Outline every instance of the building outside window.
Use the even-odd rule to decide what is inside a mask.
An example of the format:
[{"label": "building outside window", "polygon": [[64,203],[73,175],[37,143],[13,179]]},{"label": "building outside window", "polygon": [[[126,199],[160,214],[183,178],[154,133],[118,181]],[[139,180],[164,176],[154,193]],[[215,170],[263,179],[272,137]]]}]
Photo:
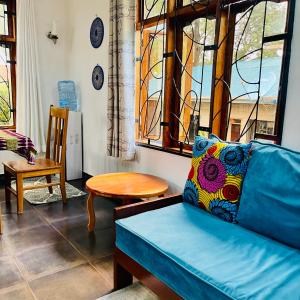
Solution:
[{"label": "building outside window", "polygon": [[137,3],[137,57],[136,61],[137,79],[136,117],[137,123],[137,141],[141,144],[182,152],[190,151],[196,134],[207,135],[211,132],[229,141],[247,142],[252,139],[261,139],[280,144],[281,139],[287,84],[286,80],[281,80],[288,70],[293,18],[291,11],[294,1],[273,2],[269,1],[206,1],[144,0]]}]

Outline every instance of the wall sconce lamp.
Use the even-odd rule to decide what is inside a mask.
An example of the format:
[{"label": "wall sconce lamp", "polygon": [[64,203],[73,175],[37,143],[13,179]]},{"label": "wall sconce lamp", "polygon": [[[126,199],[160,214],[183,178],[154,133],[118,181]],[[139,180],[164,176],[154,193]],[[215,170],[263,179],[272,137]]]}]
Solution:
[{"label": "wall sconce lamp", "polygon": [[58,39],[58,35],[57,32],[56,23],[54,20],[52,23],[52,30],[48,32],[47,37],[52,40],[55,45]]}]

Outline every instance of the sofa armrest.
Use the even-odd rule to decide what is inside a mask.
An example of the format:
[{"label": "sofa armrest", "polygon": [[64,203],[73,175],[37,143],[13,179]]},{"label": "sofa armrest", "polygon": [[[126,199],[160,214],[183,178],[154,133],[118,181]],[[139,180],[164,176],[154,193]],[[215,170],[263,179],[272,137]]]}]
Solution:
[{"label": "sofa armrest", "polygon": [[161,208],[179,203],[183,201],[182,196],[181,194],[177,194],[175,195],[170,195],[156,199],[152,200],[148,200],[141,202],[128,205],[115,208],[114,211],[114,220],[125,218],[145,212]]}]

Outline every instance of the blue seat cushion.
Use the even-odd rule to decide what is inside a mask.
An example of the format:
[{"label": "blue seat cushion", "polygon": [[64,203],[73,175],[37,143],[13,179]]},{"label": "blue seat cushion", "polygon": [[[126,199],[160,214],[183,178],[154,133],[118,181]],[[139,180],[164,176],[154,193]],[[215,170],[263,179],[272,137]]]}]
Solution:
[{"label": "blue seat cushion", "polygon": [[238,225],[226,222],[188,203],[181,203],[116,221],[116,244],[118,248],[140,264],[185,299],[219,299],[238,299],[287,300],[300,298],[300,251],[248,230]]},{"label": "blue seat cushion", "polygon": [[249,229],[273,238],[290,246],[300,249],[300,153],[296,152],[274,145],[253,142],[251,158],[248,167],[247,173],[244,180],[237,220],[239,224]]}]

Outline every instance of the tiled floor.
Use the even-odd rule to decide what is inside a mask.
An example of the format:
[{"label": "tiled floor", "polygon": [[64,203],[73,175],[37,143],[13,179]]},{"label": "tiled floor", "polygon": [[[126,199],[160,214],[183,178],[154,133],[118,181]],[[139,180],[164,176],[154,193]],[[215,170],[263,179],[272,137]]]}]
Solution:
[{"label": "tiled floor", "polygon": [[[3,226],[3,234],[0,238],[0,300],[7,300],[37,300],[76,299],[93,300],[110,292],[112,288],[113,278],[112,254],[113,238],[112,219],[115,203],[111,200],[100,198],[95,198],[96,224],[95,233],[90,235],[87,231],[87,216],[85,206],[85,196],[69,200],[67,205],[63,206],[62,201],[47,205],[33,206],[25,202],[25,210],[22,216],[16,215],[16,202],[12,199],[11,208],[7,206],[4,200],[4,192],[2,187],[0,192]],[[70,183],[82,188],[82,181],[77,181]]]}]

